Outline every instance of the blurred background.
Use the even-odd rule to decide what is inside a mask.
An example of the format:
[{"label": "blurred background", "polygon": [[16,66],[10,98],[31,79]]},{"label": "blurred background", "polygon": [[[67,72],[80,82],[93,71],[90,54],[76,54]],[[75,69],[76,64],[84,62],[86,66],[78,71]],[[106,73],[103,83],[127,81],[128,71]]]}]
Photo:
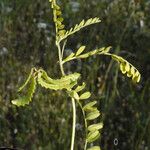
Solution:
[{"label": "blurred background", "polygon": [[[61,0],[60,5],[61,5],[66,26],[68,29],[83,19],[87,19],[91,17],[99,17],[103,21],[99,24],[93,25],[70,37],[66,44],[65,56],[74,51],[81,45],[87,45],[87,51],[104,46],[112,46],[112,52],[122,56],[134,65],[142,73],[142,79],[139,84],[135,84],[129,79],[121,74],[117,64],[109,58],[102,56],[92,57],[82,61],[78,60],[64,65],[66,73],[79,72],[82,74],[82,80],[87,83],[87,89],[92,91],[92,98],[98,101],[98,106],[101,111],[102,115],[101,119],[104,123],[104,127],[102,131],[101,138],[97,143],[101,145],[102,150],[150,150],[150,0]],[[25,107],[16,107],[11,104],[11,100],[15,98],[17,89],[24,81],[33,66],[45,68],[50,76],[55,78],[60,77],[57,52],[55,45],[55,34],[54,25],[52,19],[52,12],[48,0],[0,0],[0,147],[13,147],[19,150],[65,150],[69,149],[71,132],[72,116],[72,110],[71,103],[64,92],[47,91],[39,86],[30,105]],[[80,109],[77,106],[78,116],[76,130],[75,150],[81,150],[84,144],[84,126]]]}]

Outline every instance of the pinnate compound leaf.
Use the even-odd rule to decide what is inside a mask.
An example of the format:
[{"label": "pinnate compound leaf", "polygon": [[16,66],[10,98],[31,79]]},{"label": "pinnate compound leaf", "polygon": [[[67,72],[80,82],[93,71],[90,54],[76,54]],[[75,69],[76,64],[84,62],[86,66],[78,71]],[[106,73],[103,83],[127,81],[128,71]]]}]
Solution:
[{"label": "pinnate compound leaf", "polygon": [[77,50],[76,55],[77,56],[79,55],[85,50],[86,46],[82,46]]},{"label": "pinnate compound leaf", "polygon": [[100,116],[100,112],[97,110],[95,110],[87,114],[86,119],[89,120],[93,120]]},{"label": "pinnate compound leaf", "polygon": [[87,138],[87,142],[90,143],[96,140],[100,137],[100,134],[98,130],[94,130],[96,131],[92,131],[88,133]]},{"label": "pinnate compound leaf", "polygon": [[93,146],[93,147],[86,149],[89,150],[101,150],[99,146]]},{"label": "pinnate compound leaf", "polygon": [[91,18],[86,21],[82,20],[80,23],[75,25],[76,26],[67,31],[66,32],[64,35],[65,36],[60,37],[59,42],[71,35],[77,32],[83,28],[87,26],[101,22],[101,20],[99,18],[95,17],[96,18]]},{"label": "pinnate compound leaf", "polygon": [[98,124],[93,124],[89,126],[88,127],[89,132],[90,131],[99,130],[103,128],[103,123],[96,123]]},{"label": "pinnate compound leaf", "polygon": [[57,85],[62,86],[63,85],[72,84],[72,82],[74,82],[78,80],[80,76],[80,74],[79,73],[75,73],[64,76],[59,79],[54,79],[50,78],[44,70],[42,70],[41,77],[43,77],[46,81],[48,83]]},{"label": "pinnate compound leaf", "polygon": [[75,73],[73,74],[67,75],[59,79],[53,79],[49,77],[48,76],[46,72],[42,71],[40,73],[39,71],[38,78],[38,83],[43,87],[48,89],[57,90],[67,89],[68,90],[70,89],[77,84],[77,81],[80,76],[80,74],[79,73]]},{"label": "pinnate compound leaf", "polygon": [[90,92],[86,92],[84,93],[80,96],[80,100],[87,99],[91,96],[91,93]]}]

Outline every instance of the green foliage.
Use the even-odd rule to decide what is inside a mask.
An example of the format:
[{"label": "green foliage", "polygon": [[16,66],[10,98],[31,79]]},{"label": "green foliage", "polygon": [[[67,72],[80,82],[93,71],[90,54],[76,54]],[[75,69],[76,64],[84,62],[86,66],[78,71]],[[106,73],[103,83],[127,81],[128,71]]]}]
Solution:
[{"label": "green foliage", "polygon": [[80,76],[80,74],[78,73],[71,74],[60,78],[61,79],[54,79],[50,78],[44,70],[40,70],[38,73],[37,77],[38,79],[38,83],[43,87],[49,89],[56,90],[60,90],[65,89],[69,90],[74,87],[77,83],[77,81]]},{"label": "green foliage", "polygon": [[93,24],[100,23],[101,21],[99,18],[95,17],[96,18],[91,18],[87,20],[88,21],[83,20],[78,24],[76,24],[74,28],[73,26],[70,30],[66,31],[65,32],[65,33],[61,35],[58,41],[59,42],[60,42],[65,39],[69,37],[67,36],[69,36],[81,30],[81,29]]},{"label": "green foliage", "polygon": [[103,123],[97,123],[99,124],[94,124],[89,126],[88,129],[90,131],[98,130],[103,128]]},{"label": "green foliage", "polygon": [[71,53],[68,57],[63,60],[63,63],[76,59],[80,59],[87,58],[94,55],[103,55],[110,56],[119,63],[121,72],[124,74],[127,73],[127,77],[131,77],[133,81],[138,83],[140,81],[141,77],[141,75],[137,69],[131,64],[126,60],[124,59],[120,56],[118,56],[114,54],[109,53],[109,52],[111,48],[111,46],[104,48],[106,47],[103,47],[99,49],[94,50],[87,53],[81,54],[85,48],[85,46],[84,46],[80,48],[79,49],[75,55],[75,53]]},{"label": "green foliage", "polygon": [[80,100],[87,99],[91,96],[91,93],[90,92],[86,92],[81,95],[80,96]]},{"label": "green foliage", "polygon": [[[68,95],[69,96],[78,103],[82,111],[85,122],[86,137],[85,140],[85,150],[87,149],[87,144],[89,144],[93,142],[99,138],[100,136],[100,131],[103,127],[103,123],[102,122],[98,123],[90,124],[91,122],[92,121],[96,119],[101,115],[100,112],[95,105],[96,105],[96,101],[91,101],[87,103],[84,105],[82,100],[85,100],[90,98],[92,94],[88,91],[82,93],[78,93],[85,89],[85,85],[84,81],[80,87],[78,84],[78,80],[80,76],[80,74],[79,73],[75,73],[67,75],[65,75],[63,67],[63,64],[67,62],[71,61],[75,59],[82,59],[87,58],[91,56],[98,55],[103,55],[110,56],[119,63],[121,72],[129,77],[133,77],[132,78],[133,81],[138,82],[140,81],[141,76],[138,70],[131,64],[126,60],[121,57],[116,55],[109,52],[111,47],[104,47],[97,49],[91,51],[86,53],[83,53],[86,47],[87,46],[82,46],[78,49],[76,53],[72,53],[64,59],[63,58],[63,48],[61,48],[60,42],[67,38],[71,35],[75,33],[85,27],[93,24],[101,22],[99,18],[96,18],[98,17],[88,19],[87,21],[83,20],[78,24],[77,23],[74,27],[67,31],[63,22],[64,20],[60,7],[56,2],[56,0],[49,0],[51,3],[51,7],[53,10],[53,20],[55,24],[56,34],[56,45],[58,49],[60,69],[63,76],[59,79],[53,79],[47,75],[47,72],[42,69],[36,70],[38,69],[33,68],[24,84],[20,87],[18,91],[20,92],[25,88],[27,88],[27,92],[24,96],[17,99],[13,100],[12,101],[13,104],[19,106],[24,106],[30,102],[31,101],[36,88],[36,82],[44,88],[57,91],[58,90],[63,90],[65,89]],[[89,150],[98,150],[101,148],[98,146],[94,146],[88,149]],[[71,144],[71,150],[73,150],[74,144],[72,142]],[[73,123],[73,127],[75,130],[75,126]],[[73,139],[75,135],[73,134]],[[74,139],[71,140],[74,141]]]},{"label": "green foliage", "polygon": [[87,136],[87,142],[91,143],[92,142],[96,140],[100,137],[100,132],[99,134],[98,130],[94,130],[94,131],[89,132]]},{"label": "green foliage", "polygon": [[85,50],[86,46],[82,46],[77,50],[76,55],[77,56],[79,55]]},{"label": "green foliage", "polygon": [[118,61],[120,66],[120,69],[122,73],[127,75],[127,77],[131,77],[133,81],[138,83],[140,81],[141,77],[141,75],[137,69],[131,64],[126,60],[119,56],[113,54],[111,55],[113,59]]},{"label": "green foliage", "polygon": [[[32,98],[36,88],[36,82],[42,86],[43,87],[47,89],[55,90],[59,90],[66,89],[70,91],[77,83],[77,81],[80,76],[80,74],[78,73],[71,74],[67,76],[65,76],[60,79],[53,79],[49,77],[45,71],[41,69],[37,70],[38,69],[32,68],[30,73],[27,79],[24,84],[20,87],[18,91],[20,92],[21,91],[29,84],[29,85],[26,96],[20,97],[18,99],[12,100],[12,104],[19,106],[24,106],[30,102],[31,102]],[[37,82],[36,80],[37,78]]]},{"label": "green foliage", "polygon": [[19,99],[12,100],[12,104],[19,106],[25,106],[25,105],[30,103],[32,100],[32,98],[36,88],[36,79],[35,78],[31,73],[25,83],[20,89],[19,87],[19,92],[21,88],[21,91],[25,86],[26,83],[27,85],[27,82],[31,82],[29,83],[29,87],[28,87],[26,95],[18,98]]}]

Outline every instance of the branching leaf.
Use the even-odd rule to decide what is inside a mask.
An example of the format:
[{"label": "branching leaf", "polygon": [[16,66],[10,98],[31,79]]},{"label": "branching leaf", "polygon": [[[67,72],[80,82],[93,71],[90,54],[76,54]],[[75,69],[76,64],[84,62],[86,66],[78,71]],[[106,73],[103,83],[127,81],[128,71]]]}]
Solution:
[{"label": "branching leaf", "polygon": [[83,28],[90,25],[101,22],[101,20],[99,18],[95,17],[96,18],[91,18],[86,21],[82,20],[80,23],[75,25],[76,26],[67,31],[66,32],[64,35],[65,36],[60,37],[59,42],[60,42],[64,39],[73,34],[77,32]]},{"label": "branching leaf", "polygon": [[69,59],[67,58],[63,60],[63,63],[70,61],[74,59],[84,59],[94,55],[100,54],[98,55],[103,54],[107,54],[107,56],[109,51],[111,47],[111,46],[108,47],[104,48],[106,47],[104,47],[90,51],[91,52],[84,53],[82,54],[80,53],[74,56],[73,56],[70,58]]}]

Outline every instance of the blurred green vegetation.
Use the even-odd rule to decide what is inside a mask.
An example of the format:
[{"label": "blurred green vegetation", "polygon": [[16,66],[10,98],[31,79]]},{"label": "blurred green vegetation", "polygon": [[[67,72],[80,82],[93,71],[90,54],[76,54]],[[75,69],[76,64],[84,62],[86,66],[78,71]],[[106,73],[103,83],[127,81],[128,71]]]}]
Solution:
[{"label": "blurred green vegetation", "polygon": [[[89,50],[99,47],[112,45],[112,51],[124,57],[138,68],[142,75],[142,81],[137,86],[129,79],[123,77],[115,63],[108,58],[98,56],[82,61],[76,61],[72,63],[68,63],[65,67],[66,72],[79,72],[83,74],[82,79],[87,82],[87,88],[92,91],[94,97],[98,102],[103,117],[104,125],[100,143],[103,150],[150,150],[150,55],[150,0],[100,0],[61,0],[61,4],[64,14],[65,22],[68,28],[84,19],[96,16],[102,18],[102,23],[83,30],[69,39],[66,46],[66,55],[75,49],[81,44],[86,45]],[[47,91],[39,87],[35,95],[32,103],[28,106],[21,108],[14,106],[10,103],[11,99],[15,98],[17,89],[25,79],[30,70],[33,66],[45,68],[51,76],[55,78],[59,76],[58,72],[59,68],[57,61],[57,51],[55,45],[55,40],[54,25],[52,19],[52,12],[48,0],[14,0],[0,0],[0,147],[15,147],[19,149],[36,150],[65,150],[69,149],[70,141],[72,118],[72,109],[70,101],[63,92]],[[76,143],[76,149],[79,150],[83,147],[84,129],[80,108],[78,112]],[[117,146],[115,143],[117,139]]]}]

